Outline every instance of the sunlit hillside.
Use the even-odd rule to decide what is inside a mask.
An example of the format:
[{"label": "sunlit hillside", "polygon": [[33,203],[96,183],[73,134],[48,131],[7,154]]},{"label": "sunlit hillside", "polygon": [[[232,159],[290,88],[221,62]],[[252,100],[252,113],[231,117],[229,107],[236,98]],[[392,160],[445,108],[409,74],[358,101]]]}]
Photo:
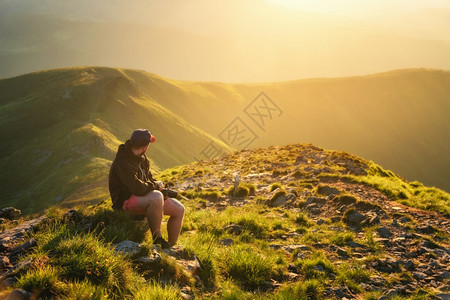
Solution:
[{"label": "sunlit hillside", "polygon": [[[375,161],[408,179],[449,190],[450,162],[448,151],[450,126],[448,117],[450,92],[450,72],[437,70],[406,70],[356,77],[304,80],[275,83],[247,84],[229,84],[214,82],[197,82],[172,80],[138,70],[91,67],[79,67],[38,72],[0,81],[1,125],[0,168],[4,170],[0,176],[1,189],[6,191],[3,204],[35,211],[54,203],[69,204],[97,201],[108,197],[106,176],[118,145],[127,139],[134,128],[148,128],[157,136],[157,142],[148,151],[155,171],[201,159],[209,158],[236,149],[300,142],[309,142],[332,149],[348,151]],[[232,135],[246,129],[247,136]]]},{"label": "sunlit hillside", "polygon": [[82,201],[96,201],[110,197],[107,188],[107,176],[110,164],[120,143],[124,142],[135,128],[149,128],[157,138],[157,143],[147,151],[153,163],[152,168],[157,170],[189,161],[202,150],[203,145],[213,141],[218,148],[226,152],[232,149],[227,145],[186,121],[175,113],[141,92],[138,84],[121,70],[100,68],[65,69],[35,73],[15,78],[0,81],[1,159],[1,190],[6,193],[1,205],[13,205],[28,211],[37,211],[52,203],[63,202],[69,204]]}]

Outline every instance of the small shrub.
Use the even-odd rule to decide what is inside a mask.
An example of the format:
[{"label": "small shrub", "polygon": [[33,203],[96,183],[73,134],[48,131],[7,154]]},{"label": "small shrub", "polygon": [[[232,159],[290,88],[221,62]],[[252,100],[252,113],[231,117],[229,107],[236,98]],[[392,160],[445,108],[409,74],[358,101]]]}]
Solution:
[{"label": "small shrub", "polygon": [[270,192],[272,192],[277,189],[277,188],[282,189],[282,184],[278,182],[274,183],[273,183],[270,188]]},{"label": "small shrub", "polygon": [[249,192],[249,195],[255,195],[256,190],[256,186],[254,184],[250,183],[241,183],[239,184],[247,188],[248,188]]},{"label": "small shrub", "polygon": [[312,258],[303,259],[296,262],[296,265],[301,267],[303,273],[307,279],[326,277],[328,277],[332,274],[336,273],[334,265],[328,260],[325,253],[319,251],[314,253]]},{"label": "small shrub", "polygon": [[348,243],[346,242],[353,241],[354,239],[354,233],[352,232],[339,232],[335,233],[332,233],[332,234],[329,239],[331,243],[341,246],[342,246]]},{"label": "small shrub", "polygon": [[278,290],[276,294],[274,295],[273,299],[280,300],[303,299],[308,299],[313,300],[318,299],[322,299],[324,289],[324,285],[322,281],[315,279],[309,279],[304,281],[298,282],[284,287]]},{"label": "small shrub", "polygon": [[[235,196],[238,197],[247,197],[250,193],[250,192],[249,188],[245,186],[240,184],[237,188]],[[228,193],[230,196],[234,196],[234,186],[233,186],[229,188]]]},{"label": "small shrub", "polygon": [[131,277],[132,269],[130,263],[124,259],[121,255],[117,255],[111,248],[102,243],[92,234],[85,235],[76,235],[70,238],[62,240],[55,247],[52,254],[53,264],[61,269],[61,278],[68,280],[86,280],[95,285],[102,285],[113,293],[120,294],[128,294],[130,284],[133,279]]},{"label": "small shrub", "polygon": [[295,224],[296,223],[303,226],[310,226],[311,224],[311,222],[307,216],[306,213],[302,212],[300,212],[297,216],[295,220]]}]

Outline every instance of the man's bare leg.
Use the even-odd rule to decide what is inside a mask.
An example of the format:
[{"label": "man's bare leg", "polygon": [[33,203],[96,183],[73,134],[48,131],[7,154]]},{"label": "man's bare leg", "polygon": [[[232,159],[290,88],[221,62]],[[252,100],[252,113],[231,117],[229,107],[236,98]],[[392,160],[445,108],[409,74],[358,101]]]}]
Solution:
[{"label": "man's bare leg", "polygon": [[180,233],[183,221],[185,208],[179,201],[173,198],[167,198],[164,203],[164,206],[163,210],[165,215],[169,215],[170,217],[167,223],[168,241],[172,246],[176,244]]},{"label": "man's bare leg", "polygon": [[145,195],[137,197],[137,203],[146,213],[147,220],[154,239],[161,236],[161,224],[163,216],[163,212],[164,202],[162,193],[159,191],[151,191]]}]

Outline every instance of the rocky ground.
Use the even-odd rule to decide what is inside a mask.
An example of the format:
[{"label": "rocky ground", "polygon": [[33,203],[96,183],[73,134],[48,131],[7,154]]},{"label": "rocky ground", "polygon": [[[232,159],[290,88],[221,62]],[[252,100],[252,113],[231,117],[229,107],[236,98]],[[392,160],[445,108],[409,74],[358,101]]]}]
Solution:
[{"label": "rocky ground", "polygon": [[[303,262],[320,250],[335,267],[330,268],[322,262],[312,266],[315,276],[327,282],[320,294],[309,298],[358,299],[424,298],[437,299],[450,299],[450,219],[440,213],[403,205],[381,190],[368,185],[350,180],[348,176],[365,176],[371,172],[367,162],[354,156],[320,149],[312,146],[297,147],[271,148],[263,153],[256,151],[242,151],[231,156],[187,166],[161,174],[161,179],[170,182],[173,188],[179,191],[189,213],[201,209],[221,212],[231,207],[240,208],[256,205],[261,214],[279,212],[281,219],[292,213],[298,216],[293,227],[284,227],[263,237],[270,249],[287,258],[282,275],[271,275],[258,290],[263,292],[276,293],[281,286],[308,279]],[[191,251],[186,251],[182,245],[165,251],[156,246],[146,251],[141,244],[130,241],[122,241],[115,244],[116,250],[131,258],[139,268],[156,272],[162,256],[172,257],[183,270],[195,279],[195,284],[179,284],[180,296],[186,299],[209,297],[220,294],[210,290],[206,293],[201,293],[206,283],[199,278],[203,262]],[[14,270],[31,261],[18,263],[20,254],[32,249],[37,242],[32,239],[24,239],[33,228],[46,221],[46,216],[41,216],[0,232],[0,279],[3,287],[15,286]],[[223,233],[217,237],[217,246],[223,248],[230,247],[238,241],[245,230],[245,225],[230,222],[219,229]],[[341,279],[337,271],[347,265],[352,269],[362,269],[370,275],[363,276],[353,284]],[[30,291],[13,290],[20,300],[31,296]],[[184,229],[183,235],[196,235],[200,229]],[[9,208],[9,219],[17,218],[13,210]],[[68,211],[68,216],[76,215],[77,211]]]}]

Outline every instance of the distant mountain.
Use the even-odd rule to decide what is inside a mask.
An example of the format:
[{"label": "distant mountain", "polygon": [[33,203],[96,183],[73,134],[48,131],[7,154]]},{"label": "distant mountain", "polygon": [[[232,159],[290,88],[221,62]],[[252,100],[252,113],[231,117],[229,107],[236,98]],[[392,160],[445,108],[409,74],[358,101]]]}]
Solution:
[{"label": "distant mountain", "polygon": [[127,139],[134,128],[149,128],[159,140],[149,149],[155,171],[201,159],[209,158],[237,149],[301,142],[308,142],[332,149],[344,150],[372,160],[410,180],[415,180],[449,190],[450,158],[446,153],[450,142],[450,122],[448,116],[450,109],[450,71],[420,69],[395,71],[358,77],[313,79],[274,83],[246,84],[229,84],[214,82],[196,82],[172,80],[138,70],[118,69],[95,67],[81,67],[44,71],[0,80],[0,147],[1,189],[5,191],[2,203],[35,212],[52,203],[72,204],[98,201],[109,197],[106,176],[118,145]]}]

